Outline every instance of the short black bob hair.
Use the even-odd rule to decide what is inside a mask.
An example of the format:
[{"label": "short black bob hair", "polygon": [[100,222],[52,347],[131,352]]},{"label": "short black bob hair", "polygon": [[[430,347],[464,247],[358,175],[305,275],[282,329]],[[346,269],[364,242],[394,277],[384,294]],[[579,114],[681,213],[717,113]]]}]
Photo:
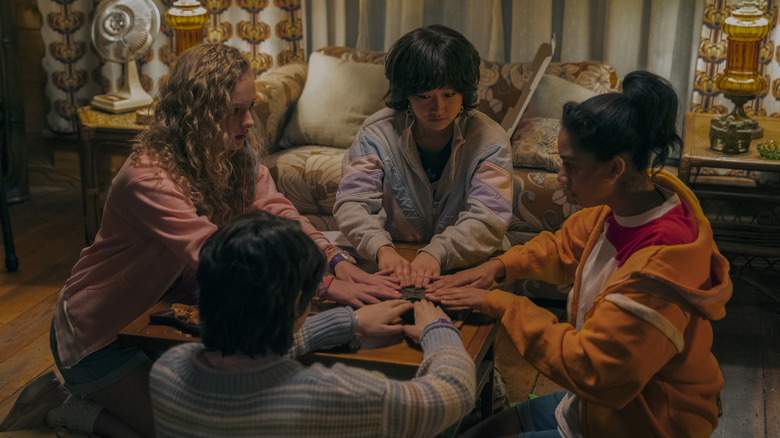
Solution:
[{"label": "short black bob hair", "polygon": [[477,97],[476,93],[480,76],[480,57],[473,45],[460,33],[443,25],[430,25],[409,32],[396,41],[387,53],[385,64],[385,74],[389,82],[389,90],[385,97],[387,106],[398,111],[404,111],[409,105],[408,96],[439,88],[450,87],[462,95],[464,111],[475,108],[477,104]]},{"label": "short black bob hair", "polygon": [[325,264],[324,255],[312,240],[302,230],[299,222],[262,211],[256,211],[242,215],[207,239],[201,250],[197,275],[200,288],[199,308],[202,327],[201,338],[207,350],[220,352],[224,355],[244,355],[252,357],[287,353],[292,345],[294,323],[306,310],[322,278]]},{"label": "short black bob hair", "polygon": [[645,171],[649,168],[656,170],[662,168],[666,160],[683,143],[676,130],[676,120],[678,108],[678,98],[676,92],[667,80],[653,73],[639,70],[630,73],[623,79],[623,92],[597,95],[581,103],[570,102],[564,105],[560,124],[570,137],[575,145],[590,154],[598,161],[604,163],[621,154],[628,155],[635,171]]}]

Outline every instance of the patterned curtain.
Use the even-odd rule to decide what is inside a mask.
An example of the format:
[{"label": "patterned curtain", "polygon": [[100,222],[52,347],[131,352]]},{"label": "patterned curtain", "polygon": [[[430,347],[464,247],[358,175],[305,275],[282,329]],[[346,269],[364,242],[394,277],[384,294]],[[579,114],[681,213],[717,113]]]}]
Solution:
[{"label": "patterned curtain", "polygon": [[[522,62],[532,60],[539,45],[555,34],[557,46],[552,61],[577,62],[589,60],[603,61],[613,66],[621,77],[634,70],[648,70],[667,78],[677,90],[683,108],[689,108],[692,92],[693,72],[705,0],[307,0],[303,0],[306,21],[305,36],[309,53],[324,46],[343,45],[360,49],[386,51],[397,38],[416,27],[437,23],[449,26],[463,33],[475,46],[483,59],[500,62]],[[684,116],[681,112],[678,122],[681,127]]]},{"label": "patterned curtain", "polygon": [[[721,24],[732,12],[740,7],[742,3],[740,0],[706,0],[701,38],[696,65],[691,111],[699,112],[725,114],[730,112],[734,106],[715,85],[717,77],[725,70],[727,53],[727,36],[721,29]],[[769,11],[766,15],[773,27],[769,34],[764,38],[759,53],[759,72],[766,78],[767,86],[755,99],[747,102],[744,106],[746,113],[755,115],[780,117],[780,46],[775,47],[775,41],[780,37],[777,26],[778,12],[777,0],[769,0],[765,10]]]},{"label": "patterned curtain", "polygon": [[[38,0],[38,6],[43,18],[41,33],[46,50],[43,64],[47,77],[45,92],[50,104],[46,118],[49,127],[55,132],[70,133],[76,130],[76,112],[79,107],[89,104],[94,95],[113,92],[121,88],[123,78],[122,65],[100,59],[92,44],[90,36],[93,12],[101,1],[85,0]],[[257,75],[282,65],[304,59],[301,8],[300,0],[200,0],[210,13],[205,39],[210,42],[223,42],[244,51]],[[165,22],[164,15],[174,0],[156,0],[163,16],[160,34],[149,51],[138,60],[139,74],[143,87],[154,97],[160,79],[166,74],[173,59],[173,32]]]}]

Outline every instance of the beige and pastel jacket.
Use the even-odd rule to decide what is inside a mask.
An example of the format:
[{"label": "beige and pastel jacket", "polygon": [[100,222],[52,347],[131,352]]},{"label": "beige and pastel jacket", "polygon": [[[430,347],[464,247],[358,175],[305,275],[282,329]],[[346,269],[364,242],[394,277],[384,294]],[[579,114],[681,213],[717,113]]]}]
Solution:
[{"label": "beige and pastel jacket", "polygon": [[364,259],[375,260],[379,248],[400,241],[427,244],[421,249],[436,258],[443,270],[471,265],[486,258],[496,249],[509,247],[505,234],[512,216],[512,165],[508,134],[496,122],[476,110],[465,112],[455,120],[450,159],[438,181],[432,185],[425,174],[411,131],[415,118],[386,107],[366,119],[356,136],[353,144],[344,156],[340,183],[333,214],[341,231]]}]

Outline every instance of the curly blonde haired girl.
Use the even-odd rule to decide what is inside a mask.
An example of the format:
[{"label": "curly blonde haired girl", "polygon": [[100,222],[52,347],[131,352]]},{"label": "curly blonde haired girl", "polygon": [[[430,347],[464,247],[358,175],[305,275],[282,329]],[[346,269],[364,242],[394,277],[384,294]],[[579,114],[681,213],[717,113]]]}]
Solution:
[{"label": "curly blonde haired girl", "polygon": [[151,126],[140,135],[133,148],[133,161],[139,166],[144,155],[152,157],[153,165],[163,167],[199,210],[217,225],[223,225],[251,202],[252,192],[244,192],[246,173],[251,170],[246,164],[256,160],[259,146],[256,141],[248,142],[246,148],[238,151],[232,150],[233,139],[225,127],[233,112],[232,92],[241,79],[250,73],[250,65],[238,49],[219,44],[205,44],[194,47],[178,61],[177,65],[161,86]]},{"label": "curly blonde haired girl", "polygon": [[[64,403],[59,395],[33,407],[15,406],[7,423],[19,428],[42,426],[29,421],[39,421],[104,436],[152,436],[154,432],[148,387],[149,371],[156,355],[146,350],[117,343],[117,333],[146,312],[168,293],[178,297],[197,289],[194,273],[198,265],[200,248],[211,234],[245,211],[261,210],[297,221],[303,230],[325,254],[333,275],[323,281],[319,294],[356,307],[385,298],[397,297],[396,282],[386,276],[366,274],[352,263],[348,255],[333,245],[278,192],[267,168],[259,164],[259,145],[253,134],[253,107],[256,96],[253,71],[239,50],[222,44],[203,44],[184,52],[160,88],[152,125],[138,137],[131,155],[113,180],[104,208],[102,223],[93,244],[83,250],[59,296],[52,323],[51,349],[67,390],[49,392],[70,395]],[[38,414],[31,416],[25,414],[31,408]]]}]

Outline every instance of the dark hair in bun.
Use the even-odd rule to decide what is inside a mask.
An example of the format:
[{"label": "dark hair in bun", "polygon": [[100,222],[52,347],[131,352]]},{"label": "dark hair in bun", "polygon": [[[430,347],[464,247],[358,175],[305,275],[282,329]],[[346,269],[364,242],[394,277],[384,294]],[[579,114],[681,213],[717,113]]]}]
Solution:
[{"label": "dark hair in bun", "polygon": [[662,77],[646,71],[635,71],[624,77],[622,93],[610,93],[595,96],[581,103],[570,102],[564,105],[561,124],[575,143],[582,149],[593,155],[598,161],[605,162],[621,154],[627,154],[635,168],[640,171],[649,168],[660,169],[673,150],[681,146],[682,142],[676,131],[676,120],[678,108],[678,99],[676,93],[670,83]]}]

